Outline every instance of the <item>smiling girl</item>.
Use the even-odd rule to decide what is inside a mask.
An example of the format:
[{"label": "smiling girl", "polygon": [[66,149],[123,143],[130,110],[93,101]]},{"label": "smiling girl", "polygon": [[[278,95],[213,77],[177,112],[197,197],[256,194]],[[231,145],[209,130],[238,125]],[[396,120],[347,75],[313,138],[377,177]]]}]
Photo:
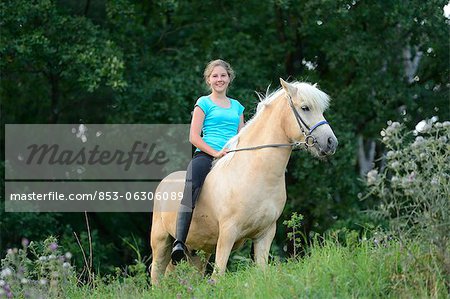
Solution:
[{"label": "smiling girl", "polygon": [[244,124],[244,119],[243,114],[244,108],[237,100],[227,97],[227,92],[228,88],[235,76],[234,72],[229,64],[220,59],[209,62],[204,71],[204,78],[206,83],[211,91],[209,95],[200,97],[195,104],[191,123],[189,140],[196,148],[195,154],[188,166],[183,199],[179,208],[177,216],[176,233],[171,256],[174,265],[186,257],[186,248],[185,244],[187,237],[194,207],[197,200],[200,194],[201,188],[206,177],[211,168],[212,162],[214,158],[220,158],[227,154],[227,149],[223,146],[233,137],[237,134]]}]

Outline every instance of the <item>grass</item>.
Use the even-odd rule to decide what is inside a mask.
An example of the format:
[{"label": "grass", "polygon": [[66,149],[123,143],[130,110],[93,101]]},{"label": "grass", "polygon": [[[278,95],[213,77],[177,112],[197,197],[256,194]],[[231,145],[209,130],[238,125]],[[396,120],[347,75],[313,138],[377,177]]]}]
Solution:
[{"label": "grass", "polygon": [[68,287],[66,295],[70,298],[231,298],[392,298],[448,298],[449,295],[445,286],[445,279],[432,265],[432,256],[424,254],[417,258],[420,251],[420,244],[410,244],[407,248],[394,241],[377,246],[368,242],[363,242],[353,246],[344,247],[333,241],[326,241],[322,244],[312,247],[308,256],[301,259],[275,263],[262,270],[255,266],[246,264],[240,265],[237,271],[227,273],[216,281],[212,281],[209,277],[202,277],[186,264],[182,264],[168,277],[163,280],[160,286],[151,288],[147,285],[148,277],[143,273],[134,277],[130,277],[120,280],[116,278],[109,281],[97,281],[94,287]]}]

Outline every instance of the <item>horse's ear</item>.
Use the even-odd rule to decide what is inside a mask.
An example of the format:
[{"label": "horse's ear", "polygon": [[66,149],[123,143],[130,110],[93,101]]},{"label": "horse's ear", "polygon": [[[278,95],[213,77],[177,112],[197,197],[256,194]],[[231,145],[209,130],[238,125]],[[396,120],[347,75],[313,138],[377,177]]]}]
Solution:
[{"label": "horse's ear", "polygon": [[297,94],[297,88],[291,84],[285,81],[281,78],[280,77],[280,82],[283,88],[289,95],[294,96]]}]

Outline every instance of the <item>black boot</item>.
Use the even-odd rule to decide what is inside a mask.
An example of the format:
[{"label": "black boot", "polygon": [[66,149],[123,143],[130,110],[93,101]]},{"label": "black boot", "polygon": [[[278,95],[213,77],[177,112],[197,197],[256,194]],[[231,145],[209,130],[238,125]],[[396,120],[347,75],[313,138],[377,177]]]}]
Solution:
[{"label": "black boot", "polygon": [[179,210],[177,215],[176,232],[176,236],[175,234],[176,239],[174,243],[171,255],[172,263],[175,265],[179,263],[182,260],[186,258],[187,250],[185,243],[186,241],[190,225],[192,219],[193,209],[180,204]]}]

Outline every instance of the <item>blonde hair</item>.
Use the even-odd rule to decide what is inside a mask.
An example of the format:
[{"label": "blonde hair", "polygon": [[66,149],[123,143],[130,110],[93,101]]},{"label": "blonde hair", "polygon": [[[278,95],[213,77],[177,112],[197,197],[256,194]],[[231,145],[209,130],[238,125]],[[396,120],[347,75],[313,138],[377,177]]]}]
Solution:
[{"label": "blonde hair", "polygon": [[218,66],[222,66],[227,72],[229,77],[230,77],[230,84],[231,84],[235,77],[235,73],[234,71],[229,63],[223,60],[219,59],[215,60],[213,60],[208,63],[204,71],[204,78],[205,82],[208,86],[209,87],[208,83],[208,79],[212,72],[214,68]]}]

